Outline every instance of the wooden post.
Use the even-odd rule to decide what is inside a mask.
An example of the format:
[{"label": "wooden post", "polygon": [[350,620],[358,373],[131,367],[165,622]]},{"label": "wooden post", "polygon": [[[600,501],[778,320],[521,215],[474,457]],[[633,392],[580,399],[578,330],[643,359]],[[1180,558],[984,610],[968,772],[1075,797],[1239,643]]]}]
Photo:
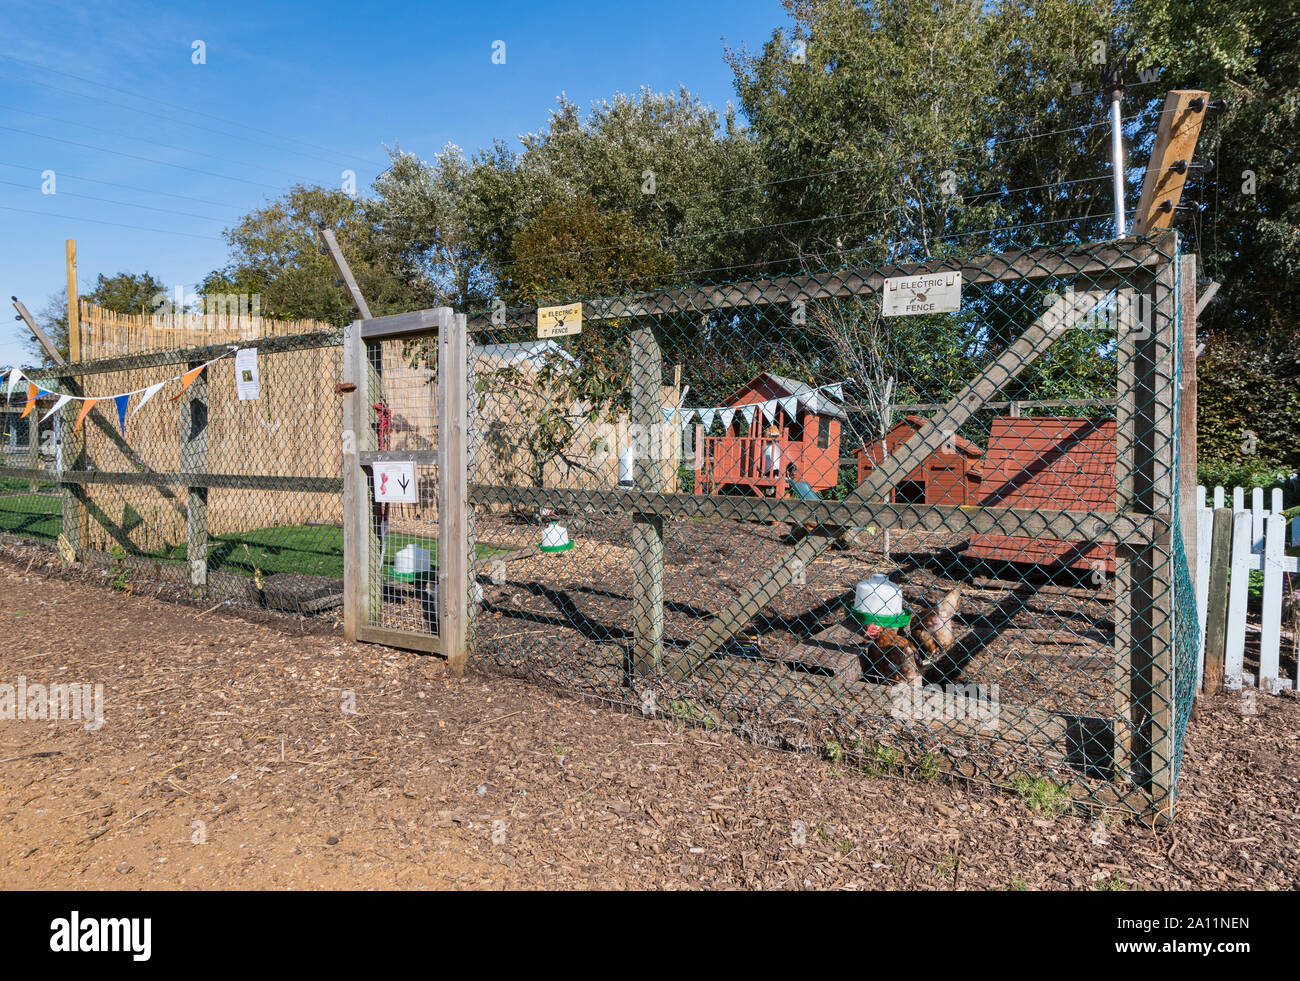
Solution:
[{"label": "wooden post", "polygon": [[1210,563],[1203,680],[1206,695],[1219,694],[1223,688],[1225,676],[1225,655],[1227,631],[1229,592],[1229,577],[1233,532],[1233,512],[1231,508],[1218,508],[1214,512],[1210,555],[1203,558]]},{"label": "wooden post", "polygon": [[[75,239],[67,239],[65,243],[69,361],[75,364],[83,359],[82,333],[80,319],[76,247]],[[74,560],[80,556],[89,536],[89,514],[84,504],[70,486],[64,486],[61,491],[62,509],[62,533],[68,547],[68,553]],[[84,428],[74,433],[71,426],[66,426],[63,433],[62,469],[81,471],[88,469],[85,457],[86,441]],[[84,394],[84,378],[65,379],[69,393]]]},{"label": "wooden post", "polygon": [[1192,582],[1196,583],[1199,558],[1197,552],[1197,474],[1198,466],[1197,443],[1197,379],[1196,356],[1198,308],[1196,298],[1196,255],[1182,256],[1179,277],[1179,305],[1181,318],[1178,441],[1180,500],[1180,519],[1184,549]]},{"label": "wooden post", "polygon": [[344,550],[344,638],[355,643],[359,623],[368,623],[368,585],[362,588],[361,581],[362,572],[368,571],[369,508],[366,504],[368,484],[359,464],[360,437],[365,423],[365,349],[359,321],[354,321],[345,328],[343,347],[342,386],[344,391],[342,449],[344,489],[343,496]]},{"label": "wooden post", "polygon": [[[634,631],[628,675],[631,679],[658,671],[663,653],[664,604],[663,581],[663,518],[657,514],[633,513],[633,542],[632,587]],[[647,321],[631,334],[631,422],[640,436],[637,449],[647,457],[637,460],[636,487],[642,492],[661,493],[665,487],[663,461],[649,458],[662,452],[663,403],[662,354],[653,324]]]},{"label": "wooden post", "polygon": [[[208,373],[204,371],[191,383],[180,415],[181,439],[181,471],[188,474],[206,474],[208,470]],[[190,584],[196,598],[206,594],[208,566],[207,562],[208,536],[207,486],[189,486],[187,502],[187,556]],[[190,370],[200,366],[202,362],[188,364]]]},{"label": "wooden post", "polygon": [[355,278],[338,245],[332,229],[320,228],[319,234],[328,255],[354,306],[365,320],[373,319],[370,309],[356,282]]},{"label": "wooden post", "polygon": [[[1115,628],[1116,666],[1116,773],[1127,772],[1150,796],[1152,818],[1167,815],[1172,787],[1175,714],[1174,654],[1175,576],[1173,536],[1152,544],[1117,543]],[[1182,343],[1177,316],[1177,237],[1172,235],[1164,242],[1172,257],[1141,285],[1139,295],[1121,289],[1118,355],[1116,509],[1167,517],[1171,526],[1180,503],[1174,499],[1176,432],[1173,409],[1175,352]]]},{"label": "wooden post", "polygon": [[450,308],[440,308],[439,313],[438,346],[439,444],[439,525],[438,566],[439,640],[452,674],[463,674],[467,664],[470,615],[468,492],[467,483],[468,396],[467,387],[468,364],[466,316],[455,314]]},{"label": "wooden post", "polygon": [[1134,237],[1148,236],[1172,226],[1199,136],[1209,99],[1209,92],[1197,90],[1175,90],[1168,93],[1143,181],[1140,199],[1132,231]]}]

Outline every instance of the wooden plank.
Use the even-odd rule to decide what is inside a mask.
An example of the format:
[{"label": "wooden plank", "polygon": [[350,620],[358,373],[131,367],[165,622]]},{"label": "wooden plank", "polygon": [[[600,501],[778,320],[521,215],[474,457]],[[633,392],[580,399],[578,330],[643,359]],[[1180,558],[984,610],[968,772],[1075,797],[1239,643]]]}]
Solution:
[{"label": "wooden plank", "polygon": [[1195,302],[1194,310],[1197,319],[1205,308],[1214,298],[1222,285],[1222,281],[1213,281],[1200,296]]},{"label": "wooden plank", "polygon": [[[715,287],[674,289],[613,300],[584,303],[584,321],[591,323],[615,319],[632,319],[686,312],[693,313],[856,296],[879,292],[886,277],[960,270],[965,286],[1007,281],[1035,281],[1060,276],[1085,278],[1100,286],[1103,278],[1123,275],[1145,267],[1153,267],[1166,259],[1163,242],[1123,240],[1101,246],[1079,244],[872,267],[817,275],[784,275],[736,282]],[[500,330],[487,313],[470,318],[471,331]],[[508,310],[507,322],[521,322],[534,314],[535,307]]]},{"label": "wooden plank", "polygon": [[419,466],[440,466],[440,456],[439,450],[390,450],[388,451],[369,451],[359,454],[359,461],[362,466],[371,466],[376,463],[393,462],[412,462]]},{"label": "wooden plank", "polygon": [[[919,430],[845,499],[850,501],[887,500],[892,489],[946,441],[947,433],[955,432],[997,392],[1013,380],[1050,347],[1052,343],[1104,299],[1104,294],[1081,293],[1057,297],[1043,314],[937,416],[926,421]],[[754,582],[708,624],[674,668],[674,674],[689,673],[766,607],[780,591],[790,585],[797,570],[803,570],[833,542],[833,531],[821,524],[769,568],[759,573]]]},{"label": "wooden plank", "polygon": [[[1178,265],[1173,260],[1161,267],[1147,290],[1153,315],[1151,326],[1139,334],[1139,369],[1148,376],[1143,388],[1150,391],[1153,399],[1139,418],[1137,441],[1139,471],[1150,474],[1149,498],[1141,501],[1140,511],[1167,516],[1172,524],[1181,505],[1176,496],[1177,471],[1176,364],[1182,342],[1178,306]],[[1147,663],[1137,662],[1134,681],[1135,697],[1149,721],[1150,733],[1141,767],[1148,774],[1153,813],[1171,809],[1174,780],[1176,712],[1176,597],[1177,569],[1172,541],[1142,547],[1141,580],[1134,585],[1150,601],[1149,653],[1142,651]]]},{"label": "wooden plank", "polygon": [[1181,257],[1179,274],[1181,327],[1180,332],[1178,439],[1178,477],[1180,492],[1180,525],[1191,581],[1197,582],[1197,514],[1198,496],[1197,473],[1197,391],[1196,358],[1197,317],[1195,299],[1197,258],[1194,254]]},{"label": "wooden plank", "polygon": [[372,319],[372,315],[367,303],[358,286],[349,265],[346,261],[331,229],[321,227],[319,234],[338,277],[343,283],[355,308],[360,314],[362,321]]},{"label": "wooden plank", "polygon": [[1280,627],[1281,627],[1283,574],[1285,570],[1285,542],[1286,520],[1281,513],[1270,513],[1267,518],[1263,549],[1263,591],[1261,609],[1261,631],[1258,685],[1272,692],[1277,690],[1279,685]]},{"label": "wooden plank", "polygon": [[1224,673],[1226,686],[1231,690],[1239,690],[1243,685],[1245,634],[1249,587],[1249,574],[1258,565],[1251,549],[1252,518],[1249,512],[1234,510],[1233,518],[1227,627],[1224,651]]},{"label": "wooden plank", "polygon": [[[231,344],[225,343],[171,351],[162,351],[92,360],[73,366],[60,362],[53,367],[45,367],[24,373],[34,382],[88,375],[206,362],[230,353]],[[258,338],[256,346],[260,355],[338,346],[342,341],[342,333],[337,330],[323,330],[302,334]],[[21,305],[15,301],[16,308]]]},{"label": "wooden plank", "polygon": [[359,435],[364,421],[362,384],[365,353],[358,321],[354,321],[345,329],[343,350],[342,383],[354,387],[344,397],[342,446],[343,468],[344,578],[344,639],[354,642],[360,639],[360,627],[368,621],[363,611],[363,590],[359,584],[368,564],[363,559],[364,537],[360,516],[370,510],[362,505],[368,485],[359,463]]},{"label": "wooden plank", "polygon": [[421,651],[434,654],[446,654],[445,644],[442,635],[422,634],[379,627],[367,624],[358,625],[356,640],[367,643],[379,644],[399,649]]},{"label": "wooden plank", "polygon": [[[1174,167],[1181,162],[1191,164],[1209,100],[1209,93],[1201,90],[1173,90],[1167,96],[1145,175],[1132,233],[1136,237],[1149,236],[1172,226],[1186,180],[1187,170],[1180,173]],[[1199,109],[1191,104],[1199,99]],[[1169,210],[1161,210],[1166,204]]]},{"label": "wooden plank", "polygon": [[573,510],[593,510],[619,514],[644,513],[667,518],[728,520],[765,523],[778,522],[801,526],[818,525],[827,528],[881,527],[933,532],[1000,534],[1108,543],[1122,541],[1145,543],[1167,540],[1169,525],[1163,517],[1125,512],[1093,512],[893,503],[887,500],[863,500],[850,497],[844,500],[762,499],[748,496],[701,494],[650,494],[631,489],[538,488],[509,485],[471,484],[468,496],[472,505],[501,505],[532,510],[543,507]]},{"label": "wooden plank", "polygon": [[1200,691],[1204,681],[1204,667],[1208,642],[1207,626],[1210,566],[1214,512],[1205,505],[1204,490],[1201,486],[1196,517],[1197,554],[1198,558],[1195,576],[1195,583],[1198,617],[1198,635],[1200,639],[1200,647],[1197,660],[1197,673],[1196,689]]},{"label": "wooden plank", "polygon": [[[203,371],[188,387],[179,417],[180,461],[182,474],[205,474],[208,466],[208,452],[209,416],[207,371]],[[207,557],[209,540],[208,529],[207,487],[198,483],[190,483],[187,495],[187,560],[189,571],[189,581],[196,598],[206,595],[208,566]],[[191,369],[199,367],[201,363],[190,364]]]},{"label": "wooden plank", "polygon": [[1211,547],[1207,560],[1209,567],[1206,632],[1203,678],[1206,695],[1220,694],[1224,686],[1226,667],[1225,653],[1226,649],[1229,596],[1229,582],[1234,524],[1234,513],[1228,508],[1218,508],[1213,511]]},{"label": "wooden plank", "polygon": [[[658,671],[663,653],[664,593],[663,517],[655,512],[633,513],[633,601],[634,635],[630,653],[629,679]],[[652,322],[646,322],[633,332],[631,338],[631,397],[630,420],[644,435],[638,454],[635,487],[644,495],[664,492],[665,482],[661,464],[663,417],[663,386],[662,355]]]},{"label": "wooden plank", "polygon": [[[77,268],[76,241],[68,238],[65,243],[69,361],[76,363],[82,360],[82,336]],[[89,539],[89,520],[87,510],[70,488],[62,490],[62,516],[61,531],[73,558],[79,556],[84,545]],[[73,431],[70,425],[64,430],[60,469],[86,469],[85,452],[86,443],[84,429]],[[81,394],[85,391],[82,378],[77,378],[67,387],[71,394]],[[56,416],[56,422],[63,421]]]},{"label": "wooden plank", "polygon": [[393,315],[375,319],[362,320],[362,337],[369,341],[391,340],[420,335],[427,335],[439,330],[443,322],[443,311],[450,308],[434,308],[414,312]]},{"label": "wooden plank", "polygon": [[[79,486],[99,484],[106,485],[151,487],[157,489],[200,487],[204,488],[258,490],[335,494],[343,490],[344,482],[341,478],[238,474],[163,472],[65,471],[57,475],[42,469],[43,479],[50,480],[66,485]],[[26,476],[28,471],[0,467],[0,476]]]},{"label": "wooden plank", "polygon": [[438,562],[439,594],[439,637],[451,673],[462,674],[467,664],[469,627],[472,608],[469,598],[469,557],[470,541],[467,486],[468,473],[469,403],[467,384],[469,366],[465,317],[446,307],[437,309],[438,349],[438,427],[440,451],[444,460],[439,469],[439,539]]}]

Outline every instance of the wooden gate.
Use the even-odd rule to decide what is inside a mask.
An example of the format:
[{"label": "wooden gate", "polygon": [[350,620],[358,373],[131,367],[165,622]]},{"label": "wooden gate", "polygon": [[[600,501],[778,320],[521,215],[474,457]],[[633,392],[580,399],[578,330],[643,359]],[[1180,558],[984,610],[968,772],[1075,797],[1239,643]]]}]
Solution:
[{"label": "wooden gate", "polygon": [[[349,639],[442,654],[457,673],[464,669],[469,609],[469,533],[466,508],[467,362],[465,317],[443,307],[407,314],[354,321],[345,332],[343,391],[346,397],[343,440],[345,539],[345,636]],[[397,484],[401,491],[390,504],[379,501]]]}]

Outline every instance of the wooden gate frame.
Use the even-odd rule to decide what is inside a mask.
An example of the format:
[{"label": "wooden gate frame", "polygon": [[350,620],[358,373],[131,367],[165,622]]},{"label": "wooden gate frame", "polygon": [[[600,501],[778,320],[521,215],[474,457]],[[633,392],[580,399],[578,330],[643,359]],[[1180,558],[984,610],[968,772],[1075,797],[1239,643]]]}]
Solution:
[{"label": "wooden gate frame", "polygon": [[[472,546],[469,530],[467,501],[468,373],[466,318],[446,306],[412,313],[354,321],[345,329],[343,358],[344,428],[342,439],[344,475],[344,631],[345,639],[442,654],[455,674],[463,673],[467,658],[467,638],[470,615],[469,550]],[[372,614],[379,607],[382,584],[378,517],[366,471],[377,462],[411,459],[422,465],[438,465],[438,633],[434,635],[383,628],[372,623]],[[439,447],[436,451],[380,451],[369,418],[371,392],[377,388],[379,372],[369,353],[383,341],[436,336],[438,345],[437,384]]]}]

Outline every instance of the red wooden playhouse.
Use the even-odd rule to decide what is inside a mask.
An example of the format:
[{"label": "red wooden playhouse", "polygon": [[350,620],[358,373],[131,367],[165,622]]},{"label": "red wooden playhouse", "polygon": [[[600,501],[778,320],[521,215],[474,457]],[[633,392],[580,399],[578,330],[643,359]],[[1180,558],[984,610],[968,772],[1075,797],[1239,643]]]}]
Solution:
[{"label": "red wooden playhouse", "polygon": [[[920,503],[938,505],[964,505],[978,501],[981,485],[981,448],[965,439],[955,435],[951,441],[951,452],[946,445],[930,455],[893,490],[890,500],[896,503]],[[908,415],[893,426],[883,437],[871,441],[855,452],[858,463],[858,483],[862,484],[871,472],[918,432],[926,420],[917,415]]]},{"label": "red wooden playhouse", "polygon": [[707,436],[704,426],[696,426],[696,467],[694,490],[699,494],[735,489],[782,498],[789,493],[791,481],[805,482],[819,494],[837,486],[841,429],[848,416],[831,399],[826,391],[765,371],[728,397],[716,411],[727,430],[723,436]]},{"label": "red wooden playhouse", "polygon": [[[1091,512],[1115,510],[1116,422],[1112,419],[1055,417],[999,417],[994,419],[983,469],[983,492],[979,502],[982,506]],[[1115,548],[1113,544],[1000,535],[978,534],[972,537],[966,556],[982,559],[1033,563],[1047,567],[1069,567],[1080,571],[1099,570],[1102,563],[1107,573],[1115,571]]]}]

